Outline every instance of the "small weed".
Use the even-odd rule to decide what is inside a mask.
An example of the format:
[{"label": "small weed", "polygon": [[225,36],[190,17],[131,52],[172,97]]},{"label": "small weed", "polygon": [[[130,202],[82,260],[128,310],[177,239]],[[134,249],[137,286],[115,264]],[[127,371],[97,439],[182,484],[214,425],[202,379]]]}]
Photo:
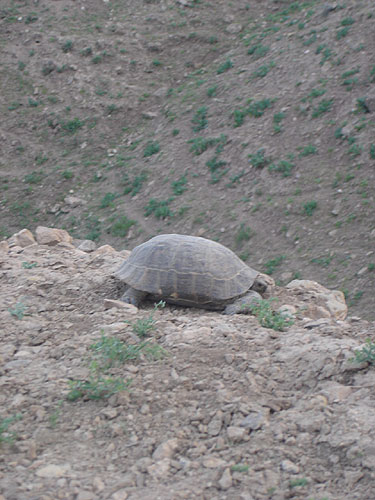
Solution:
[{"label": "small weed", "polygon": [[318,106],[313,109],[312,114],[312,118],[316,118],[320,116],[325,113],[329,112],[331,110],[333,103],[333,99],[325,100],[323,99],[319,104]]},{"label": "small weed", "polygon": [[374,271],[375,269],[375,263],[372,263],[368,264],[367,269],[368,267],[368,271]]},{"label": "small weed", "polygon": [[44,177],[44,173],[42,171],[38,172],[36,171],[34,171],[30,174],[25,175],[24,179],[23,179],[25,183],[32,184],[38,184],[42,181]]},{"label": "small weed", "polygon": [[152,62],[153,66],[158,67],[162,65],[162,62],[157,59],[154,59]]},{"label": "small weed", "polygon": [[206,128],[208,124],[207,117],[207,108],[208,107],[204,106],[200,108],[196,111],[196,112],[192,119],[193,129],[194,132],[198,132]]},{"label": "small weed", "polygon": [[79,129],[83,127],[84,123],[79,120],[77,117],[73,119],[65,122],[63,120],[61,123],[61,129],[70,134],[72,134],[76,133]]},{"label": "small weed", "polygon": [[366,98],[364,97],[360,98],[357,98],[357,100],[356,105],[357,103],[356,111],[360,113],[370,113],[370,109],[366,101]]},{"label": "small weed", "polygon": [[287,115],[283,112],[277,112],[279,113],[275,113],[273,117],[273,123],[274,131],[275,133],[279,133],[282,132],[281,122],[286,116]]},{"label": "small weed", "polygon": [[273,274],[273,273],[278,266],[280,266],[285,259],[285,257],[286,256],[282,255],[269,260],[265,264],[266,273],[270,275]]},{"label": "small weed", "polygon": [[336,35],[336,39],[339,40],[347,36],[349,32],[349,27],[345,27],[337,31]]},{"label": "small weed", "polygon": [[38,266],[39,265],[35,262],[32,263],[28,262],[24,261],[26,262],[22,262],[22,268],[27,269],[31,269]]},{"label": "small weed", "polygon": [[277,299],[271,299],[267,300],[260,300],[250,306],[251,313],[255,315],[261,325],[266,328],[270,328],[279,331],[283,331],[294,323],[294,320],[288,316],[280,313],[273,310],[271,306],[271,302]]},{"label": "small weed", "polygon": [[266,56],[270,49],[270,47],[263,45],[262,46],[261,42],[250,47],[247,52],[248,55],[254,55],[256,59]]},{"label": "small weed", "polygon": [[130,228],[137,223],[135,222],[137,221],[129,219],[127,216],[124,215],[119,217],[118,218],[110,228],[110,232],[113,236],[118,237],[126,237]]},{"label": "small weed", "polygon": [[249,465],[245,464],[235,464],[231,466],[231,471],[236,472],[248,472],[249,468],[250,468]]},{"label": "small weed", "polygon": [[299,157],[302,157],[310,155],[318,153],[317,152],[317,148],[314,146],[310,144],[302,148],[302,149],[299,154]]},{"label": "small weed", "polygon": [[370,157],[371,159],[375,159],[375,144],[371,144],[370,146],[370,150],[369,151]]},{"label": "small weed", "polygon": [[17,318],[19,320],[23,319],[26,313],[27,306],[26,306],[21,300],[17,302],[13,308],[8,308],[9,313],[13,316]]},{"label": "small weed", "polygon": [[226,144],[227,140],[226,136],[222,134],[219,138],[208,138],[200,137],[186,141],[190,144],[192,144],[190,151],[194,153],[195,155],[199,155],[206,151],[210,147],[214,145],[222,146],[222,147]]},{"label": "small weed", "polygon": [[217,70],[217,74],[221,74],[227,71],[233,67],[233,62],[229,59],[226,60],[226,61],[219,66]]},{"label": "small weed", "polygon": [[311,259],[311,262],[318,265],[322,267],[328,267],[331,262],[333,257],[331,256],[323,256],[325,257],[315,258]]},{"label": "small weed", "polygon": [[289,482],[289,486],[292,488],[297,487],[303,487],[307,485],[308,484],[308,480],[305,478],[295,478],[297,479],[292,480]]},{"label": "small weed", "polygon": [[373,343],[370,338],[366,339],[366,345],[360,349],[356,350],[354,354],[355,354],[355,358],[352,358],[352,361],[355,362],[359,363],[366,362],[371,364],[375,364],[375,343]]},{"label": "small weed", "polygon": [[175,138],[175,136],[179,135],[180,131],[179,129],[174,129],[172,130],[172,134]]},{"label": "small weed", "polygon": [[251,237],[252,237],[254,233],[252,229],[249,227],[244,224],[246,223],[241,223],[240,227],[235,237],[236,246],[238,247],[242,246],[245,241],[249,241]]},{"label": "small weed", "polygon": [[247,110],[243,109],[238,109],[233,112],[234,122],[234,127],[238,127],[242,125],[244,121],[244,120],[248,113]]},{"label": "small weed", "polygon": [[115,206],[113,202],[118,196],[118,194],[109,192],[104,195],[100,203],[99,208],[106,208],[111,207],[113,208]]},{"label": "small weed", "polygon": [[289,177],[295,165],[292,163],[286,160],[282,160],[277,163],[270,164],[268,168],[270,172],[275,171],[281,173],[283,177]]},{"label": "small weed", "polygon": [[152,198],[145,207],[145,215],[146,217],[152,214],[154,214],[156,218],[161,219],[165,219],[165,218],[173,216],[173,214],[168,206],[173,199],[172,197],[167,200],[157,200]]},{"label": "small weed", "polygon": [[173,181],[171,184],[173,192],[176,195],[182,195],[187,189],[187,185],[186,187],[187,181],[186,174],[179,179],[177,181]]},{"label": "small weed", "polygon": [[206,93],[208,97],[212,97],[216,96],[217,92],[217,87],[219,86],[215,85],[213,86],[208,88]]},{"label": "small weed", "polygon": [[61,399],[57,404],[57,407],[49,417],[49,419],[50,427],[54,429],[57,425],[57,423],[61,415],[61,409],[63,402]]},{"label": "small weed", "polygon": [[272,102],[269,98],[258,101],[253,102],[255,103],[250,103],[248,110],[248,113],[252,116],[256,118],[261,117],[264,113],[265,110],[272,106]]},{"label": "small weed", "polygon": [[355,157],[361,155],[363,148],[360,146],[356,144],[354,144],[348,149],[348,153],[352,156]]},{"label": "small weed", "polygon": [[265,149],[261,148],[254,154],[249,154],[249,162],[253,167],[258,168],[262,168],[269,164],[271,160],[265,156]]},{"label": "small weed", "polygon": [[166,303],[162,300],[155,304],[153,309],[149,315],[145,318],[141,318],[134,322],[128,322],[132,327],[133,331],[138,337],[143,338],[149,336],[151,332],[155,330],[156,326],[155,323],[154,314],[157,310],[165,307]]},{"label": "small weed", "polygon": [[317,207],[317,202],[313,200],[313,201],[306,202],[303,206],[303,210],[305,215],[310,216],[312,216],[314,212]]},{"label": "small weed", "polygon": [[13,416],[1,419],[0,422],[0,445],[3,443],[8,443],[10,444],[14,442],[17,436],[16,436],[15,432],[9,430],[9,427],[15,422],[23,418],[21,414],[17,414]]},{"label": "small weed", "polygon": [[66,171],[61,172],[61,177],[62,175],[63,179],[67,180],[72,179],[74,175],[72,171],[68,170],[64,170]]},{"label": "small weed", "polygon": [[252,77],[255,78],[264,78],[273,67],[275,67],[275,63],[272,61],[271,60],[270,64],[261,66],[256,70],[252,73]]},{"label": "small weed", "polygon": [[131,194],[131,196],[135,196],[141,189],[143,184],[147,179],[147,175],[144,171],[141,174],[137,176],[131,181],[130,182],[129,177],[126,173],[123,177],[122,182],[125,186],[124,191],[123,189],[123,194]]},{"label": "small weed", "polygon": [[67,53],[73,50],[73,44],[72,40],[67,40],[67,41],[63,43],[62,48],[63,52]]},{"label": "small weed", "polygon": [[158,142],[156,141],[149,141],[146,145],[143,154],[144,157],[149,157],[159,152],[160,150],[160,146]]},{"label": "small weed", "polygon": [[125,381],[120,378],[104,377],[99,373],[92,373],[87,380],[72,380],[68,381],[70,387],[70,391],[67,395],[67,399],[73,402],[80,398],[85,397],[91,400],[106,399],[119,392],[126,390],[130,384],[132,380]]}]

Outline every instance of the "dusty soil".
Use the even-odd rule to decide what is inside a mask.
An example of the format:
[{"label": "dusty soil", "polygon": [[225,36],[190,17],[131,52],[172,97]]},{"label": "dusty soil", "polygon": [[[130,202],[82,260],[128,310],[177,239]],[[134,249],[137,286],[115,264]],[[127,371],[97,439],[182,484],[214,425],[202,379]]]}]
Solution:
[{"label": "dusty soil", "polygon": [[5,238],[24,227],[34,229],[38,224],[67,228],[76,238],[86,238],[128,249],[156,234],[166,232],[204,235],[228,245],[253,266],[274,276],[280,285],[294,278],[311,279],[345,292],[351,313],[374,320],[374,191],[375,187],[374,94],[374,6],[372,0],[349,0],[345,2],[267,0],[259,1],[151,0],[105,1],[63,0],[48,2],[41,0],[2,0],[0,8],[0,41],[2,64],[0,69],[1,215],[0,235]]},{"label": "dusty soil", "polygon": [[[90,253],[82,252],[67,242],[52,246],[37,244],[22,248],[12,239],[0,249],[1,278],[0,317],[2,326],[1,359],[0,422],[15,417],[2,436],[0,460],[0,498],[7,500],[126,500],[175,500],[179,499],[232,500],[361,500],[373,498],[375,467],[374,369],[370,366],[351,362],[354,351],[375,334],[375,324],[354,317],[338,320],[308,295],[281,287],[272,288],[272,295],[278,298],[277,307],[285,303],[296,310],[295,324],[282,331],[264,328],[252,315],[224,316],[218,313],[168,306],[153,313],[152,303],[139,310],[132,307],[110,307],[105,300],[120,297],[122,284],[110,276],[127,255],[107,246]],[[132,327],[137,320],[150,318],[151,313],[156,327],[147,338],[161,358],[142,356],[111,367],[105,375],[131,382],[128,388],[103,399],[91,400],[87,396],[71,401],[66,398],[70,391],[69,380],[88,381],[91,346],[105,336],[135,346],[139,340]],[[4,440],[13,436],[12,444]]]}]

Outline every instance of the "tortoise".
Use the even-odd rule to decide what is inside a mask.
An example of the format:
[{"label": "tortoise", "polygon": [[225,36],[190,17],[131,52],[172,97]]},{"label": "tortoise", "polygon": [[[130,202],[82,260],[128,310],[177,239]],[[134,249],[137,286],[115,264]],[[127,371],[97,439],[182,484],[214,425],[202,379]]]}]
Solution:
[{"label": "tortoise", "polygon": [[213,310],[223,310],[224,314],[231,314],[246,312],[246,307],[255,301],[262,298],[260,294],[265,292],[267,288],[266,282],[260,277],[258,272],[248,266],[233,252],[221,244],[205,238],[178,234],[162,234],[151,239],[133,249],[129,257],[113,275],[127,284],[126,291],[120,300],[138,306],[146,297],[188,307],[195,307]]}]

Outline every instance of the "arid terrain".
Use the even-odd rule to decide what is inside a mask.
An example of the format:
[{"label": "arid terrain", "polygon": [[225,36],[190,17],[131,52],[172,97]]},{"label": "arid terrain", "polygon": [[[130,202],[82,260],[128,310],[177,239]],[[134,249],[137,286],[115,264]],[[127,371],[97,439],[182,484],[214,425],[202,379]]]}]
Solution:
[{"label": "arid terrain", "polygon": [[[224,316],[217,312],[169,306],[154,308],[152,303],[140,309],[118,301],[123,285],[111,276],[127,255],[105,245],[89,253],[73,246],[68,234],[39,228],[36,233],[37,243],[27,230],[0,246],[1,279],[0,318],[2,326],[0,395],[1,411],[0,499],[10,500],[176,500],[180,499],[229,500],[370,500],[374,498],[375,460],[374,365],[356,361],[356,352],[363,350],[367,338],[374,338],[375,324],[351,316],[345,319],[347,308],[341,292],[332,292],[312,281],[295,280],[286,287],[270,286],[269,296],[277,300],[271,322],[262,327],[259,315]],[[294,322],[276,323],[279,310],[289,311]]]},{"label": "arid terrain", "polygon": [[[374,500],[375,460],[375,311],[375,199],[375,4],[370,0],[325,1],[253,0],[4,0],[0,1],[0,324],[0,500]],[[270,286],[264,302],[253,314],[230,315],[149,302],[138,308],[119,301],[125,285],[112,276],[133,247],[160,233],[190,234],[213,239],[232,249],[245,263],[268,276]]]},{"label": "arid terrain", "polygon": [[116,249],[130,248],[156,234],[168,232],[202,235],[227,245],[250,264],[284,284],[294,278],[311,279],[344,292],[352,313],[374,320],[375,234],[374,209],[375,148],[374,129],[375,95],[375,7],[371,0],[326,1],[238,0],[234,1],[174,0],[82,1],[2,0],[0,8],[0,41],[2,64],[0,69],[1,233],[4,238],[25,227],[33,229],[40,225],[65,228],[75,237],[113,244]]}]

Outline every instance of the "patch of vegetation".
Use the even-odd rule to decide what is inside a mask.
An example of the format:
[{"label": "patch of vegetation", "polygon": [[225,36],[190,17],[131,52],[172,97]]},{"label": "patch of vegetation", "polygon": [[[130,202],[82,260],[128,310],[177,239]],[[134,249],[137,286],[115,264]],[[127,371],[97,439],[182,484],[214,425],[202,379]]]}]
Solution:
[{"label": "patch of vegetation", "polygon": [[295,165],[289,161],[285,160],[282,160],[277,163],[270,164],[268,168],[270,172],[274,171],[282,174],[283,177],[288,177],[290,176]]},{"label": "patch of vegetation", "polygon": [[12,424],[17,421],[23,418],[21,414],[16,414],[16,415],[9,417],[4,418],[0,420],[0,446],[2,443],[6,443],[10,444],[14,442],[17,436],[15,432],[10,430],[9,429]]},{"label": "patch of vegetation", "polygon": [[187,181],[186,175],[184,175],[177,180],[172,182],[171,184],[173,192],[176,195],[182,195],[187,189],[187,185],[186,187]]},{"label": "patch of vegetation", "polygon": [[62,51],[65,53],[71,52],[73,48],[73,42],[72,40],[68,40],[64,42],[62,46]]},{"label": "patch of vegetation", "polygon": [[99,208],[106,208],[111,207],[113,208],[115,206],[113,202],[118,196],[118,194],[109,192],[105,194],[100,202]]},{"label": "patch of vegetation", "polygon": [[317,264],[322,267],[328,267],[331,262],[333,257],[331,256],[325,256],[321,257],[313,258],[311,260],[312,263]]},{"label": "patch of vegetation", "polygon": [[299,154],[300,157],[308,156],[317,153],[317,149],[314,145],[310,144],[302,148],[296,148],[301,150]]},{"label": "patch of vegetation", "polygon": [[25,261],[26,262],[22,262],[22,268],[27,269],[31,269],[38,266],[39,265],[35,262],[32,263]]},{"label": "patch of vegetation", "polygon": [[270,48],[271,47],[263,45],[260,43],[258,43],[253,45],[248,49],[247,54],[250,55],[254,55],[255,58],[258,59],[265,56],[269,52]]},{"label": "patch of vegetation", "polygon": [[213,86],[208,88],[206,93],[208,97],[212,97],[216,96],[217,92],[217,87],[219,86],[215,85]]},{"label": "patch of vegetation", "polygon": [[323,99],[318,105],[318,106],[313,108],[312,114],[312,118],[316,118],[320,116],[325,113],[329,112],[332,108],[333,103],[333,99]]},{"label": "patch of vegetation", "polygon": [[266,274],[270,275],[274,272],[276,268],[280,266],[285,259],[285,257],[284,255],[280,255],[280,256],[275,257],[272,259],[268,260],[265,264],[265,270]]},{"label": "patch of vegetation", "polygon": [[275,64],[272,60],[269,64],[263,65],[258,68],[252,73],[252,77],[255,78],[264,78],[268,73],[271,69],[275,67]]},{"label": "patch of vegetation", "polygon": [[243,244],[243,243],[250,240],[254,233],[252,229],[244,223],[241,223],[238,231],[235,237],[236,246],[240,248]]},{"label": "patch of vegetation", "polygon": [[125,174],[122,179],[122,182],[125,186],[123,192],[123,194],[131,194],[131,196],[135,196],[141,189],[143,184],[147,179],[147,175],[144,171],[142,173],[134,177],[134,178],[131,182],[128,174]]},{"label": "patch of vegetation", "polygon": [[17,318],[18,320],[22,320],[26,313],[27,307],[22,301],[23,300],[21,300],[17,302],[14,307],[10,308],[8,308],[9,313],[13,316]]},{"label": "patch of vegetation", "polygon": [[44,175],[43,171],[34,171],[30,174],[28,174],[24,176],[24,182],[30,184],[38,184],[43,180],[44,176]]},{"label": "patch of vegetation", "polygon": [[143,154],[144,157],[149,157],[159,152],[160,150],[160,146],[158,142],[156,141],[149,141],[146,145]]},{"label": "patch of vegetation", "polygon": [[223,134],[217,138],[208,138],[200,137],[186,141],[190,144],[192,144],[190,151],[194,153],[195,155],[199,155],[206,151],[210,147],[217,144],[221,145],[225,145],[227,141],[227,137]]},{"label": "patch of vegetation", "polygon": [[281,121],[286,118],[286,113],[282,112],[277,112],[279,113],[275,113],[273,117],[273,123],[274,131],[275,133],[279,133],[282,132]]},{"label": "patch of vegetation", "polygon": [[159,200],[152,198],[145,207],[145,216],[147,217],[152,214],[154,214],[156,218],[161,219],[165,219],[165,218],[173,216],[173,214],[168,205],[173,201],[173,198],[169,198],[168,200]]},{"label": "patch of vegetation", "polygon": [[233,62],[229,59],[228,59],[220,65],[217,70],[217,74],[221,74],[227,71],[233,67]]},{"label": "patch of vegetation", "polygon": [[304,214],[310,216],[312,216],[314,212],[317,207],[317,202],[313,200],[313,201],[306,202],[303,206]]},{"label": "patch of vegetation", "polygon": [[249,154],[249,162],[253,167],[258,168],[262,168],[269,164],[271,160],[265,156],[265,149],[261,148],[254,154]]},{"label": "patch of vegetation", "polygon": [[207,118],[207,108],[208,107],[204,106],[198,109],[192,119],[193,129],[194,132],[198,132],[202,130],[207,127],[208,123]]},{"label": "patch of vegetation", "polygon": [[89,232],[85,235],[84,239],[88,239],[94,241],[100,240],[99,239],[101,235],[101,222],[98,217],[93,215],[90,215],[86,217],[86,227]]},{"label": "patch of vegetation", "polygon": [[362,348],[357,350],[354,352],[355,356],[356,357],[351,360],[358,363],[366,362],[370,364],[375,364],[375,343],[371,341],[370,337],[369,339],[366,339],[366,344]]},{"label": "patch of vegetation", "polygon": [[150,333],[154,331],[156,327],[156,322],[154,318],[154,315],[157,310],[165,307],[166,303],[162,300],[155,304],[153,309],[147,317],[138,319],[134,322],[127,321],[132,327],[134,333],[140,337],[140,338],[144,338],[150,335]]},{"label": "patch of vegetation", "polygon": [[259,300],[255,303],[250,305],[251,313],[256,316],[260,324],[264,327],[273,329],[277,331],[285,331],[286,328],[293,325],[294,321],[291,317],[273,310],[271,306],[271,302],[278,299],[270,299],[268,300]]},{"label": "patch of vegetation", "polygon": [[66,121],[61,121],[60,125],[62,130],[69,134],[75,134],[78,130],[84,126],[84,124],[80,119],[76,117],[74,119]]},{"label": "patch of vegetation", "polygon": [[137,223],[136,222],[136,221],[128,218],[127,216],[123,215],[124,216],[119,216],[115,222],[114,222],[110,228],[110,232],[113,236],[118,237],[126,237],[130,228]]}]

